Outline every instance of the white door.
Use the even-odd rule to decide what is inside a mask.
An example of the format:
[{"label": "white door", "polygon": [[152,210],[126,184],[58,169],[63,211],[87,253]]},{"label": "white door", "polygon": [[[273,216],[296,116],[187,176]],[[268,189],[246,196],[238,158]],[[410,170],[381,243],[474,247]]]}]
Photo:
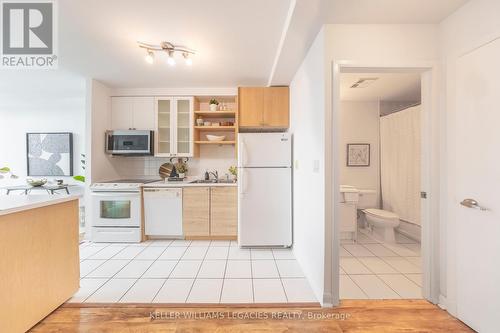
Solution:
[{"label": "white door", "polygon": [[141,223],[141,214],[140,193],[136,192],[92,192],[92,223],[93,227],[140,227]]},{"label": "white door", "polygon": [[240,133],[238,137],[238,150],[239,154],[238,163],[238,167],[291,167],[291,162],[292,149],[291,146],[291,135],[287,133]]},{"label": "white door", "polygon": [[133,106],[132,97],[111,97],[111,129],[116,130],[127,130],[133,128]]},{"label": "white door", "polygon": [[[500,328],[500,201],[498,192],[500,185],[500,40],[496,40],[459,58],[457,62],[456,95],[456,192],[456,243],[457,317],[478,332],[499,332]],[[465,199],[476,199],[478,207],[468,208],[459,203]],[[480,211],[479,207],[486,208]]]},{"label": "white door", "polygon": [[145,234],[155,236],[183,236],[182,219],[182,188],[166,188],[162,189],[156,188],[144,188],[144,205],[145,227]]},{"label": "white door", "polygon": [[164,157],[172,156],[173,152],[174,130],[172,127],[173,120],[175,115],[174,106],[174,99],[167,97],[155,98],[156,131],[155,134],[155,156]]},{"label": "white door", "polygon": [[239,168],[238,197],[238,241],[240,246],[291,246],[292,242],[291,188],[291,168]]},{"label": "white door", "polygon": [[175,136],[174,142],[175,156],[188,157],[193,157],[193,136],[192,125],[194,124],[193,117],[193,98],[189,97],[179,97],[175,99]]},{"label": "white door", "polygon": [[138,130],[155,130],[155,112],[154,97],[133,97],[133,127]]}]

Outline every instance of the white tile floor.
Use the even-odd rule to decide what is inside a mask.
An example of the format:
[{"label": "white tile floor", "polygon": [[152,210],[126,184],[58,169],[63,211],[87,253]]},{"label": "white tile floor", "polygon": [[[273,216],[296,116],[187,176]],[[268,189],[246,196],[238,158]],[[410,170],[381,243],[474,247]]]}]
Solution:
[{"label": "white tile floor", "polygon": [[359,230],[357,243],[347,240],[341,240],[340,259],[340,299],[410,299],[421,298],[421,289],[422,281],[420,244],[402,235],[397,234],[396,243],[392,244],[379,241],[375,239],[365,230]]},{"label": "white tile floor", "polygon": [[[210,241],[156,240],[137,244],[109,244],[85,242],[80,245],[80,267],[81,272],[80,289],[69,302],[84,303],[226,303],[290,303],[317,302],[309,285],[290,249],[240,249],[235,242],[225,241]],[[418,276],[412,276],[412,281],[418,281]]]}]

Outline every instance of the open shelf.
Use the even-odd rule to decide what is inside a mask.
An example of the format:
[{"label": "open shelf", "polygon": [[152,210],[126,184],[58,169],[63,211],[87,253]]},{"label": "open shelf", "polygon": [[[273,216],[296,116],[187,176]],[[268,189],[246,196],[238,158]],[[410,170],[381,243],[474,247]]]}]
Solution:
[{"label": "open shelf", "polygon": [[[238,97],[235,95],[229,95],[225,96],[195,96],[194,101],[194,120],[192,125],[194,140],[194,156],[199,156],[201,149],[206,153],[213,153],[214,149],[225,149],[224,147],[234,150],[236,155],[237,149],[238,119]],[[216,99],[221,103],[220,108],[226,110],[210,111],[209,103],[211,99]],[[209,141],[205,136],[209,134],[220,135],[225,135],[225,141]],[[205,122],[210,122],[218,125],[202,126],[196,124],[197,119],[201,119]],[[218,126],[223,122],[228,122],[233,125],[228,126]]]},{"label": "open shelf", "polygon": [[233,111],[194,111],[195,115],[204,116],[202,117],[221,118],[235,118],[236,113],[233,109]]},{"label": "open shelf", "polygon": [[195,141],[196,144],[207,144],[224,145],[234,145],[235,143],[235,141]]},{"label": "open shelf", "polygon": [[235,126],[194,126],[194,128],[199,130],[202,131],[233,131],[235,130]]}]

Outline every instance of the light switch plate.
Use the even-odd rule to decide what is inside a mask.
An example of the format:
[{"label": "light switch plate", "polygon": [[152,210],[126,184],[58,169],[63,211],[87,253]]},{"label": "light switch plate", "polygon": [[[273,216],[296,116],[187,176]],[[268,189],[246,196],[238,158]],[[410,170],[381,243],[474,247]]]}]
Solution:
[{"label": "light switch plate", "polygon": [[300,161],[296,160],[294,162],[294,169],[298,170],[299,168],[299,162]]},{"label": "light switch plate", "polygon": [[320,165],[320,161],[318,160],[313,160],[313,172],[315,173],[319,173]]}]

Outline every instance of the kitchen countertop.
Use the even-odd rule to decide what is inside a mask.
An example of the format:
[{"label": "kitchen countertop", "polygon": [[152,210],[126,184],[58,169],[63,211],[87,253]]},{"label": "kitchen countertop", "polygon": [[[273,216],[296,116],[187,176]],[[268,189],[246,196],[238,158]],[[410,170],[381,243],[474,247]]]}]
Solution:
[{"label": "kitchen countertop", "polygon": [[15,213],[32,209],[37,208],[48,206],[65,202],[73,200],[77,200],[80,198],[76,195],[0,195],[0,216]]},{"label": "kitchen countertop", "polygon": [[200,179],[196,177],[187,177],[182,181],[160,181],[151,183],[143,184],[142,187],[145,188],[167,188],[190,187],[237,187],[237,182],[231,183],[192,183],[190,182]]}]

